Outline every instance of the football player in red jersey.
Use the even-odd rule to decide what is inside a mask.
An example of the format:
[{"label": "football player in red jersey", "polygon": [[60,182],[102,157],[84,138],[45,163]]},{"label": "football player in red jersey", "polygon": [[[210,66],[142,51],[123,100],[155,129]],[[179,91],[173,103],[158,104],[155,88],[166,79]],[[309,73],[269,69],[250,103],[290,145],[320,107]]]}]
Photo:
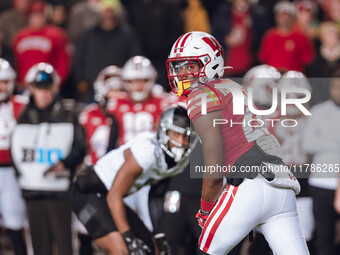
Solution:
[{"label": "football player in red jersey", "polygon": [[110,98],[114,98],[117,93],[122,90],[122,82],[120,78],[121,69],[113,65],[105,68],[99,73],[94,85],[96,103],[91,104],[84,108],[79,117],[79,121],[84,128],[86,133],[88,148],[88,156],[86,160],[87,163],[95,164],[98,159],[108,151],[116,147],[117,134],[118,127],[116,119],[107,111],[107,103]]},{"label": "football player in red jersey", "polygon": [[13,243],[14,250],[16,255],[26,255],[26,247],[23,238],[23,230],[22,232],[25,216],[25,206],[17,180],[10,153],[10,142],[11,134],[16,125],[16,121],[21,111],[28,101],[28,98],[21,96],[12,96],[16,75],[8,61],[0,58],[0,211],[1,219],[0,224],[6,228],[7,232]]},{"label": "football player in red jersey", "polygon": [[171,96],[166,93],[157,93],[157,96],[153,92],[157,75],[157,73],[150,60],[142,56],[135,56],[126,62],[122,69],[121,77],[123,81],[125,89],[127,93],[119,93],[116,97],[109,100],[108,105],[108,111],[115,116],[119,124],[119,144],[123,144],[143,131],[150,131],[154,129],[154,125],[158,120],[163,110],[170,105],[177,102],[179,100],[171,94]]},{"label": "football player in red jersey", "polygon": [[[300,186],[295,177],[288,171],[284,169],[280,147],[276,139],[261,123],[261,119],[250,111],[245,99],[246,94],[240,85],[228,79],[217,79],[223,76],[223,49],[214,37],[204,32],[190,32],[183,35],[174,43],[167,61],[168,77],[173,91],[178,95],[187,95],[187,102],[188,114],[202,142],[202,147],[206,169],[217,169],[218,175],[208,171],[204,176],[202,191],[201,208],[196,216],[200,225],[203,229],[199,241],[199,248],[197,254],[204,254],[223,255],[230,252],[254,227],[258,227],[266,238],[275,254],[283,255],[287,254],[309,254],[301,229],[296,207],[296,201],[295,194],[300,191]],[[223,120],[224,125],[215,125],[217,120]]]}]

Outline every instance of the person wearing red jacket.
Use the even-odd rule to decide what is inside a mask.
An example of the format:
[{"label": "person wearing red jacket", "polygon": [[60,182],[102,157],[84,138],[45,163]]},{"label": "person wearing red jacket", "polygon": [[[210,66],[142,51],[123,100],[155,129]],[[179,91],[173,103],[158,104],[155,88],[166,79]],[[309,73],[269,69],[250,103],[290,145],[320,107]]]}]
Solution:
[{"label": "person wearing red jacket", "polygon": [[50,64],[54,67],[61,79],[61,85],[68,76],[70,71],[71,52],[72,48],[69,38],[66,33],[61,29],[59,27],[47,24],[46,9],[46,4],[43,2],[37,1],[30,6],[28,12],[28,26],[22,29],[17,35],[14,40],[13,46],[14,56],[18,71],[19,91],[25,89],[24,78],[28,70],[35,64],[41,62],[45,62]]},{"label": "person wearing red jacket", "polygon": [[295,5],[287,1],[280,1],[274,8],[275,13],[276,27],[269,30],[264,36],[258,54],[259,61],[263,63],[274,67],[283,72],[290,70],[303,72],[305,67],[313,60],[314,54],[313,44],[309,41],[308,37],[298,30],[294,29],[294,25],[296,17],[296,9]]}]

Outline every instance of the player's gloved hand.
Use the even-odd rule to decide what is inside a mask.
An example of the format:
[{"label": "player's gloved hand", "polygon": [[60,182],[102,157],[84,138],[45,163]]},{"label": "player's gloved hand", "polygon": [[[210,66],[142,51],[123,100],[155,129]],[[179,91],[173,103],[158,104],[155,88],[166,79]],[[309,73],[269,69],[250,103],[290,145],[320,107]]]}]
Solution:
[{"label": "player's gloved hand", "polygon": [[154,234],[154,238],[156,242],[157,247],[159,251],[159,255],[170,255],[172,254],[170,245],[169,244],[164,233],[159,233],[155,235]]},{"label": "player's gloved hand", "polygon": [[206,222],[208,218],[210,213],[216,204],[216,202],[211,203],[204,200],[202,196],[201,201],[201,207],[195,216],[198,221],[199,226],[203,229]]},{"label": "player's gloved hand", "polygon": [[135,237],[131,230],[125,231],[127,232],[122,233],[123,238],[127,246],[130,255],[146,255],[150,253],[151,251],[149,247],[141,240]]}]

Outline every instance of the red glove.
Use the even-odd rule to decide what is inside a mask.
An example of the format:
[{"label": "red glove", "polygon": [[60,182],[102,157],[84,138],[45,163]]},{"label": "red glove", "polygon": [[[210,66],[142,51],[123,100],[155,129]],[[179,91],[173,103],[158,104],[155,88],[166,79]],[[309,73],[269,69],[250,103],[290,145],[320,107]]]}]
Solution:
[{"label": "red glove", "polygon": [[206,222],[208,218],[210,213],[216,204],[218,202],[213,202],[213,203],[205,201],[202,196],[201,201],[201,207],[195,216],[198,221],[199,226],[203,229]]}]

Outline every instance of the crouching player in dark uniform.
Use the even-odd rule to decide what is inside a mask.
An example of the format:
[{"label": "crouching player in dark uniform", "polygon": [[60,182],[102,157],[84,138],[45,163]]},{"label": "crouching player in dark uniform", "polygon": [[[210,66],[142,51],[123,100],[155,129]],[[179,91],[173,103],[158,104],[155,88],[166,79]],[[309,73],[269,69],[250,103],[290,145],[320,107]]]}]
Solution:
[{"label": "crouching player in dark uniform", "polygon": [[[111,151],[97,161],[96,165],[86,167],[78,173],[74,181],[73,198],[73,210],[87,229],[90,236],[95,240],[96,244],[111,255],[116,254],[152,254],[153,247],[152,236],[135,212],[125,205],[123,198],[137,191],[143,186],[156,184],[161,180],[182,173],[189,160],[189,155],[196,143],[197,139],[195,134],[190,128],[190,121],[186,114],[186,109],[182,106],[173,106],[164,111],[160,119],[157,133],[153,132],[146,132],[139,135],[130,141],[116,149]],[[164,235],[154,235],[160,254],[170,254],[169,248],[164,241]],[[189,137],[193,138],[190,143]]]}]

